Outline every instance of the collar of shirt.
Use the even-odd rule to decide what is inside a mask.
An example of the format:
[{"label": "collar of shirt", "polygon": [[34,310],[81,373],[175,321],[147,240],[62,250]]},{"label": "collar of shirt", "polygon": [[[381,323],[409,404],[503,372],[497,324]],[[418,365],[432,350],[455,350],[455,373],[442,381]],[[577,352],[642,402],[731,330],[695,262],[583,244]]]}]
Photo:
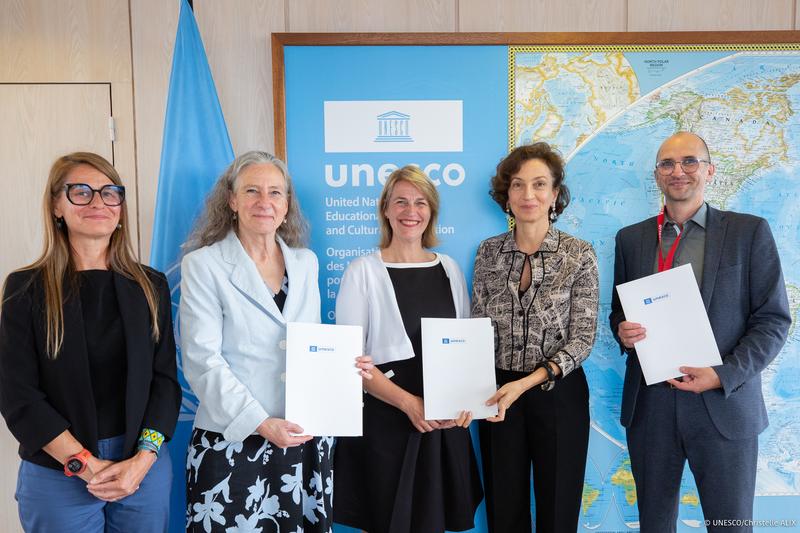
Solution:
[{"label": "collar of shirt", "polygon": [[[706,202],[703,202],[699,209],[694,213],[694,215],[687,220],[687,224],[689,221],[693,222],[701,228],[705,229],[707,221],[708,206]],[[677,226],[677,223],[673,221],[665,211],[666,224]],[[686,224],[684,224],[684,231],[686,228]]]}]

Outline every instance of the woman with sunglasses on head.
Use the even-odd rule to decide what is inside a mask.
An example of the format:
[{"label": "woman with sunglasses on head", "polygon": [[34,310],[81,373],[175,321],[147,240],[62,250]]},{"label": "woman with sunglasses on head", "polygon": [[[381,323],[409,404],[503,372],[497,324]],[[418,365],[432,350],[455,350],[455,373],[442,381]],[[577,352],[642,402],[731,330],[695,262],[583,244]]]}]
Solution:
[{"label": "woman with sunglasses on head", "polygon": [[20,442],[19,453],[22,459],[16,493],[21,523],[25,531],[166,531],[168,521],[171,462],[163,442],[169,439],[176,424],[181,397],[177,376],[169,290],[165,276],[136,262],[129,236],[125,189],[116,170],[101,156],[80,151],[57,159],[51,169],[44,195],[44,250],[35,263],[11,273],[5,281],[0,329],[0,410],[12,434]]}]

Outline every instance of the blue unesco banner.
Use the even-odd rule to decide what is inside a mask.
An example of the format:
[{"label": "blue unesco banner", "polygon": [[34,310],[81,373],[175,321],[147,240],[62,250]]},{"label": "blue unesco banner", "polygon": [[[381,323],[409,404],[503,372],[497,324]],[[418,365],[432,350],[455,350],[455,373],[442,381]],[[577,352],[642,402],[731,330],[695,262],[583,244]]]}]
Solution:
[{"label": "blue unesco banner", "polygon": [[[333,322],[337,288],[343,270],[352,258],[372,252],[379,242],[377,200],[386,177],[396,168],[417,163],[437,184],[442,199],[438,227],[442,251],[458,261],[465,273],[469,273],[479,237],[499,233],[506,227],[503,214],[488,196],[490,175],[507,147],[506,104],[499,96],[507,92],[507,74],[503,67],[507,51],[505,47],[355,47],[286,47],[285,52],[286,75],[287,159],[303,210],[312,224],[312,248],[319,257],[323,320]],[[468,62],[475,70],[462,68]]]},{"label": "blue unesco banner", "polygon": [[[638,530],[637,500],[623,429],[618,423],[624,363],[607,323],[611,299],[615,233],[622,227],[656,214],[660,199],[652,175],[653,161],[660,143],[675,130],[692,130],[707,139],[718,173],[707,189],[707,200],[716,207],[757,214],[769,220],[781,255],[793,318],[800,308],[800,222],[793,207],[800,196],[800,120],[800,58],[797,45],[707,45],[445,46],[430,38],[431,46],[381,46],[282,45],[284,67],[286,156],[303,209],[312,224],[312,248],[319,257],[323,320],[332,323],[340,277],[350,259],[374,251],[380,237],[376,203],[384,180],[396,167],[417,163],[437,184],[442,200],[439,224],[440,250],[456,259],[470,282],[474,253],[481,240],[506,230],[504,216],[488,195],[490,176],[509,147],[537,140],[547,140],[565,155],[572,202],[558,222],[559,228],[593,243],[600,263],[601,307],[595,348],[584,366],[590,386],[591,434],[579,529],[604,532]],[[761,376],[771,424],[761,436],[755,502],[755,531],[796,527],[800,520],[800,474],[795,455],[800,446],[800,388],[800,329],[794,327],[782,352]],[[702,531],[706,526],[692,474],[686,467],[680,493],[678,531]],[[485,515],[480,507],[474,531],[486,531]],[[337,526],[337,533],[353,531]],[[279,147],[284,131],[277,133]]]},{"label": "blue unesco banner", "polygon": [[[506,104],[499,96],[507,93],[507,73],[503,67],[507,52],[505,47],[291,47],[285,49],[286,79],[287,159],[303,210],[311,222],[311,246],[319,258],[323,321],[335,321],[335,300],[342,272],[352,258],[375,251],[380,237],[376,205],[384,180],[396,168],[416,163],[436,182],[441,198],[438,232],[441,251],[453,257],[468,276],[480,237],[504,232],[506,225],[502,212],[488,195],[490,176],[507,147]],[[475,532],[486,532],[483,503],[477,514]],[[337,533],[356,531],[336,525]],[[474,69],[463,69],[469,63]]]}]

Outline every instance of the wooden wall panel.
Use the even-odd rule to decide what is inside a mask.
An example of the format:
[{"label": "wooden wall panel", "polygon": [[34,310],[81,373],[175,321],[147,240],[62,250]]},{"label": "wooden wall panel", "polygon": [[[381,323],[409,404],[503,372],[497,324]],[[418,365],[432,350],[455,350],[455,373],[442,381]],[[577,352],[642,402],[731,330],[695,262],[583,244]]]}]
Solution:
[{"label": "wooden wall panel", "polygon": [[137,167],[141,256],[146,263],[149,259],[160,161],[162,135],[173,49],[179,14],[179,1],[136,0],[131,2],[131,12],[132,30],[131,34],[134,80],[136,156]]},{"label": "wooden wall panel", "polygon": [[[135,147],[134,138],[130,33],[127,0],[75,0],[59,2],[44,0],[0,0],[0,82],[109,82],[112,87],[112,104],[117,126],[114,163],[128,186],[136,189]],[[131,213],[136,214],[137,198],[133,194],[130,203]],[[133,235],[137,236],[138,216],[131,219]]]},{"label": "wooden wall panel", "polygon": [[488,2],[484,0],[459,0],[459,30],[481,32],[564,32],[587,31],[626,31],[626,8],[629,0],[570,0],[499,0],[495,2]]},{"label": "wooden wall panel", "polygon": [[794,8],[794,18],[793,16],[794,28],[795,30],[800,29],[800,0],[795,0],[793,8]]},{"label": "wooden wall panel", "polygon": [[236,3],[236,9],[231,9],[231,4],[224,2],[195,0],[195,14],[207,54],[235,154],[254,149],[270,151],[274,149],[271,55],[271,32],[285,32],[284,0],[241,0]]},{"label": "wooden wall panel", "polygon": [[18,517],[17,503],[14,498],[18,470],[20,462],[18,455],[18,443],[4,423],[0,423],[0,451],[4,458],[0,464],[5,472],[4,481],[0,487],[0,496],[2,500],[0,504],[0,527],[4,533],[24,533]]},{"label": "wooden wall panel", "polygon": [[0,280],[4,279],[9,272],[35,260],[41,254],[43,239],[41,201],[50,168],[56,158],[73,151],[92,151],[110,160],[112,155],[112,146],[108,130],[111,102],[109,84],[34,84],[0,84],[0,160],[7,162],[0,169],[0,182],[13,185],[4,187],[4,191],[14,193],[0,196],[0,240],[3,244],[3,253],[0,257]]},{"label": "wooden wall panel", "polygon": [[3,58],[0,62],[0,81],[40,82],[55,81],[131,81],[128,12],[128,0],[76,0],[55,2],[48,0],[0,0],[0,50]]},{"label": "wooden wall panel", "polygon": [[767,30],[794,29],[795,19],[795,0],[705,0],[701,1],[691,0],[648,0],[644,2],[630,0],[628,10],[628,31],[703,31],[726,30]]},{"label": "wooden wall panel", "polygon": [[134,114],[133,108],[134,104],[132,83],[111,83],[111,93],[112,109],[115,124],[114,165],[130,193],[126,197],[126,203],[128,204],[130,229],[134,247],[141,257],[141,248],[139,216],[140,203],[137,191],[139,187],[136,166],[136,152]]},{"label": "wooden wall panel", "polygon": [[458,30],[456,13],[458,0],[341,0],[331,1],[309,0],[284,0],[288,6],[287,31],[298,32],[401,32],[405,31],[428,32],[450,32]]}]

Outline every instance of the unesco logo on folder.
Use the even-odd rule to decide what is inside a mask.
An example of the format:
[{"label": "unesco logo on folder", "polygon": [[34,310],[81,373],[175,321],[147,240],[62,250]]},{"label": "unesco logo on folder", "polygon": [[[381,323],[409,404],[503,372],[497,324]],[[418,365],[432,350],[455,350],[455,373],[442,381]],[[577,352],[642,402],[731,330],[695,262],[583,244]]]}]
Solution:
[{"label": "unesco logo on folder", "polygon": [[643,299],[643,301],[644,305],[648,305],[652,304],[661,300],[667,299],[669,296],[669,292],[664,294],[653,297]]},{"label": "unesco logo on folder", "polygon": [[442,338],[442,344],[449,344],[466,343],[465,339],[453,338]]},{"label": "unesco logo on folder", "polygon": [[333,352],[335,348],[323,346],[310,345],[309,348],[309,352],[315,353],[320,352]]}]

